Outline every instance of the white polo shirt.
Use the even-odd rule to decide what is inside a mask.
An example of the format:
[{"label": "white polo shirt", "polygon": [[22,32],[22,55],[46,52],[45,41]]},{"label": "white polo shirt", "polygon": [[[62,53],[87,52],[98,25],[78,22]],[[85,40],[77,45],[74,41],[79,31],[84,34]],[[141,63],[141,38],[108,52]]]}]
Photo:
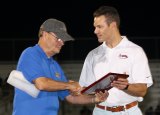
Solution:
[{"label": "white polo shirt", "polygon": [[[89,85],[99,79],[105,75],[110,72],[117,73],[121,73],[121,74],[125,73],[129,75],[128,79],[130,84],[131,83],[146,83],[148,87],[152,85],[154,83],[153,82],[150,70],[148,63],[148,60],[145,53],[141,47],[132,42],[128,40],[126,36],[122,36],[123,39],[121,41],[116,47],[112,48],[110,48],[104,43],[99,46],[91,51],[90,51],[85,60],[80,77],[80,78],[79,82],[82,87],[85,87]],[[123,105],[127,104],[133,101],[142,101],[143,97],[138,97],[132,96],[124,92],[123,91],[113,87],[109,91],[109,96],[106,101],[101,103],[101,105],[106,105],[110,106]]]}]

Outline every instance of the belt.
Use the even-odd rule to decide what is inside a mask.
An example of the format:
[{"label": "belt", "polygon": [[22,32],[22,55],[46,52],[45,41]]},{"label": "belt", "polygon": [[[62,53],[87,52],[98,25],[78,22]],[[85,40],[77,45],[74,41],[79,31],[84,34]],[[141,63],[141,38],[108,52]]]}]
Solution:
[{"label": "belt", "polygon": [[132,107],[137,105],[138,103],[139,102],[136,101],[132,102],[123,106],[114,106],[112,107],[104,106],[96,104],[96,107],[101,109],[114,112],[118,112],[126,110],[126,109],[130,109]]}]

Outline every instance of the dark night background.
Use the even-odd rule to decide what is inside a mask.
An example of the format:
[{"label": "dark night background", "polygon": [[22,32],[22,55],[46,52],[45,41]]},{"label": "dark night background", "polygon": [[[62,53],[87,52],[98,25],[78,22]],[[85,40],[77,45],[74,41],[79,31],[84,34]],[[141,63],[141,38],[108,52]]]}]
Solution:
[{"label": "dark night background", "polygon": [[[1,14],[0,23],[0,51],[4,52],[0,59],[0,61],[16,61],[20,54],[23,49],[36,43],[38,39],[37,35],[40,26],[43,21],[49,18],[56,18],[65,22],[67,26],[68,32],[70,34],[77,40],[72,43],[67,43],[62,50],[61,54],[58,55],[60,59],[68,60],[72,59],[79,60],[83,60],[88,52],[89,51],[99,45],[97,42],[96,37],[93,33],[94,29],[92,23],[93,23],[93,19],[92,15],[95,9],[102,5],[108,5],[116,7],[119,12],[121,19],[121,25],[120,30],[122,35],[126,35],[130,38],[142,37],[144,39],[133,39],[133,41],[142,46],[145,50],[150,59],[154,59],[160,58],[160,54],[156,53],[160,51],[153,51],[159,49],[160,49],[158,45],[156,47],[155,45],[160,43],[160,34],[159,30],[160,24],[160,8],[158,0],[147,1],[143,0],[82,0],[55,0],[35,1],[23,1],[19,2],[13,1],[4,1],[0,5],[0,16]],[[148,39],[144,38],[152,38],[153,36],[157,40]]]}]

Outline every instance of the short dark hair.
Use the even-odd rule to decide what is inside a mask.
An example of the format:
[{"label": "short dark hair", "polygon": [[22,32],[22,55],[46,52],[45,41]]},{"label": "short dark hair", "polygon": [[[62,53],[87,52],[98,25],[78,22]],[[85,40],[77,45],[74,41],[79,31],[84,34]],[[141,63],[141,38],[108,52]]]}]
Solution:
[{"label": "short dark hair", "polygon": [[104,15],[105,16],[107,20],[106,20],[108,25],[114,21],[117,23],[117,27],[121,26],[120,25],[120,17],[118,12],[116,8],[109,6],[102,6],[100,7],[96,10],[95,11],[93,14],[94,17],[100,17],[98,16]]}]

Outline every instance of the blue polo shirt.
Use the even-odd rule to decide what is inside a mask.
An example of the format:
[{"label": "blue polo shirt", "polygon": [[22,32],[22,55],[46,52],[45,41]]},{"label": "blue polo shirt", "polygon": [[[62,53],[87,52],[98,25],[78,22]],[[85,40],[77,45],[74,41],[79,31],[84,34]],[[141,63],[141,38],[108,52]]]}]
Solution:
[{"label": "blue polo shirt", "polygon": [[[40,47],[40,46],[36,44],[34,47],[30,47],[24,50],[21,55],[17,65],[17,70],[21,71],[24,75],[26,79],[32,83],[34,83],[32,81],[39,77],[45,76],[44,77],[50,78],[57,81],[67,82],[67,80],[65,76],[63,71],[60,66],[52,57],[50,58],[48,58],[46,54],[44,52]],[[16,88],[15,89],[14,101],[13,108],[13,115],[56,115],[58,114],[59,106],[59,99],[64,100],[65,97],[69,95],[69,94],[68,90],[52,91],[54,92],[40,91],[40,92],[37,98],[34,98],[23,91]]]}]

